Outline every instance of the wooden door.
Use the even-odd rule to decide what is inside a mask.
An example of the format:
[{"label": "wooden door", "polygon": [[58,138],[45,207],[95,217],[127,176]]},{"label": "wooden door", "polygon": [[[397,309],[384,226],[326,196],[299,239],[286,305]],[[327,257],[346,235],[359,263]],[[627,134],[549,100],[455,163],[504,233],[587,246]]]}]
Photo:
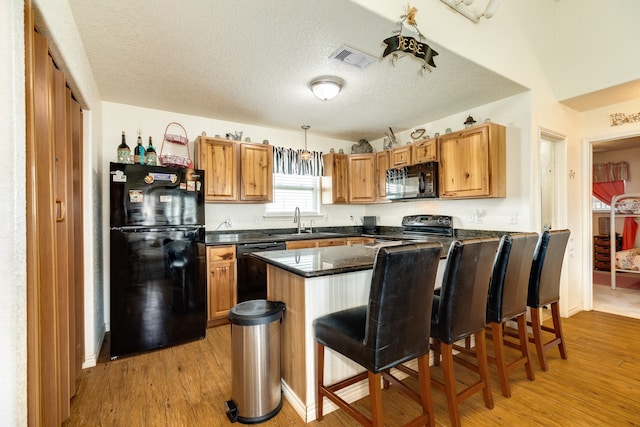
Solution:
[{"label": "wooden door", "polygon": [[333,203],[340,204],[346,204],[348,201],[348,189],[347,166],[347,154],[342,154],[330,153],[323,155],[324,173],[322,181],[322,203],[329,204]]},{"label": "wooden door", "polygon": [[482,127],[479,131],[471,132],[461,131],[441,138],[440,145],[440,197],[448,197],[452,198],[489,196],[488,153],[488,144],[486,128]]},{"label": "wooden door", "polygon": [[226,322],[228,312],[237,302],[236,291],[235,265],[236,263],[235,246],[221,246],[219,247],[207,247],[207,253],[208,275],[207,283],[208,295],[208,324],[211,326]]},{"label": "wooden door", "polygon": [[231,141],[212,138],[199,137],[195,144],[198,151],[198,167],[205,170],[205,201],[236,201],[238,198],[238,193],[237,144]]},{"label": "wooden door", "polygon": [[75,394],[77,376],[80,372],[83,353],[82,300],[83,291],[81,177],[81,162],[74,159],[73,152],[81,152],[82,131],[80,110],[66,85],[64,74],[56,68],[49,54],[47,40],[34,31],[33,11],[28,0],[25,5],[25,59],[26,152],[27,280],[27,366],[28,424],[33,425],[58,426],[70,415],[70,398]]},{"label": "wooden door", "polygon": [[416,164],[432,161],[438,161],[437,148],[437,140],[434,138],[430,139],[426,139],[415,142],[412,146],[413,151],[412,153],[413,163]]},{"label": "wooden door", "polygon": [[240,146],[240,199],[244,201],[250,201],[271,202],[273,199],[273,157],[272,146],[261,144],[248,144],[242,143]]},{"label": "wooden door", "polygon": [[349,203],[371,203],[375,202],[377,198],[376,193],[376,183],[375,154],[353,154],[348,157],[348,167]]},{"label": "wooden door", "polygon": [[412,164],[411,150],[411,146],[409,145],[391,150],[391,166],[392,168],[404,166]]},{"label": "wooden door", "polygon": [[388,149],[384,151],[376,153],[376,174],[377,196],[378,201],[388,201],[386,198],[386,170],[390,168],[390,153]]}]

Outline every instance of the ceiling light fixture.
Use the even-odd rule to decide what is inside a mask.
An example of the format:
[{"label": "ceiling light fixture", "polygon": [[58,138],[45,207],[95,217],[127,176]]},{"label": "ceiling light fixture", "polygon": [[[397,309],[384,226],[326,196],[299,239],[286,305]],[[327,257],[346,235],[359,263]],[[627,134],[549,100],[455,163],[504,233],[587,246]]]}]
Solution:
[{"label": "ceiling light fixture", "polygon": [[488,19],[494,16],[501,0],[489,0],[483,14],[478,14],[471,6],[474,0],[440,0],[452,9],[456,11],[477,24],[482,16]]},{"label": "ceiling light fixture", "polygon": [[331,100],[336,97],[341,90],[344,84],[343,80],[337,77],[331,76],[322,76],[315,79],[310,83],[310,87],[315,96],[319,99],[323,101]]},{"label": "ceiling light fixture", "polygon": [[304,129],[305,137],[305,145],[304,149],[301,154],[300,158],[304,161],[310,161],[312,157],[311,153],[307,150],[307,130],[311,127],[308,125],[302,125],[301,128]]}]

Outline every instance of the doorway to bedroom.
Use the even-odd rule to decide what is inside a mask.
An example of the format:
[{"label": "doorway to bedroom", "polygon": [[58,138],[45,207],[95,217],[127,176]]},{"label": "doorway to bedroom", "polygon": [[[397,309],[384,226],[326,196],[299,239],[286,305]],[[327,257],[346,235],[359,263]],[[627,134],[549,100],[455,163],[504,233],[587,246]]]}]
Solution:
[{"label": "doorway to bedroom", "polygon": [[[623,188],[605,190],[595,189],[601,200],[593,196],[592,211],[593,241],[593,310],[606,312],[640,319],[640,270],[637,273],[615,273],[616,289],[611,289],[611,263],[615,263],[615,257],[611,257],[610,247],[613,243],[610,232],[615,229],[615,245],[618,256],[623,248],[623,235],[624,237],[624,249],[633,248],[640,248],[640,233],[634,233],[630,223],[640,222],[640,217],[628,217],[616,215],[612,223],[610,206],[606,202],[608,198],[607,191],[614,193],[640,194],[640,135],[608,141],[592,142],[592,182],[624,181]],[[638,268],[640,268],[640,256],[637,256]],[[633,262],[631,254],[627,257]]]}]

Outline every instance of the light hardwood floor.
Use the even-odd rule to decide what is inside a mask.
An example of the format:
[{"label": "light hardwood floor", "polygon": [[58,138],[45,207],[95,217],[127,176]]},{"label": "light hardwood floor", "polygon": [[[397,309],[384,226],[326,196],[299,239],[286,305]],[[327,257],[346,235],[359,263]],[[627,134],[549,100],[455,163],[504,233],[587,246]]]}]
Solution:
[{"label": "light hardwood floor", "polygon": [[[512,398],[506,399],[500,392],[495,367],[491,367],[491,379],[495,407],[491,411],[484,406],[481,395],[474,396],[460,405],[463,426],[640,426],[640,320],[594,311],[579,313],[562,321],[568,350],[568,360],[561,360],[557,350],[548,351],[549,372],[542,372],[533,353],[535,381],[528,381],[523,368],[511,374]],[[230,352],[230,326],[208,329],[206,339],[175,347],[112,361],[101,361],[96,367],[84,370],[80,378],[78,394],[72,401],[71,416],[64,426],[231,426],[224,411],[224,402],[231,397]],[[417,415],[418,406],[392,386],[382,394],[387,426],[400,425]],[[276,417],[261,425],[270,426],[305,425],[285,399],[282,410]],[[449,426],[446,401],[442,393],[433,390],[436,426]],[[324,421],[309,423],[315,426],[349,426],[357,424],[340,410],[325,416]],[[357,403],[361,409],[368,411],[368,401],[364,399]],[[440,378],[440,368],[432,367],[432,376]],[[466,377],[458,366],[458,380],[465,381]]]}]

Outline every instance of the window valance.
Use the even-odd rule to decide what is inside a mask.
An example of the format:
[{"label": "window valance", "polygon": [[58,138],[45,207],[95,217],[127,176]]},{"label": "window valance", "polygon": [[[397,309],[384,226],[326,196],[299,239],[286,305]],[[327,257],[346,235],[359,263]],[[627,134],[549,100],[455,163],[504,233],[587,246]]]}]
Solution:
[{"label": "window valance", "polygon": [[629,179],[629,169],[628,162],[623,161],[615,163],[611,162],[605,163],[593,163],[593,183],[611,182],[618,181],[624,181]]},{"label": "window valance", "polygon": [[304,175],[323,176],[323,170],[322,152],[311,151],[311,159],[306,161],[301,159],[302,149],[294,149],[282,147],[274,147],[273,152],[273,172],[276,173],[298,175]]}]

